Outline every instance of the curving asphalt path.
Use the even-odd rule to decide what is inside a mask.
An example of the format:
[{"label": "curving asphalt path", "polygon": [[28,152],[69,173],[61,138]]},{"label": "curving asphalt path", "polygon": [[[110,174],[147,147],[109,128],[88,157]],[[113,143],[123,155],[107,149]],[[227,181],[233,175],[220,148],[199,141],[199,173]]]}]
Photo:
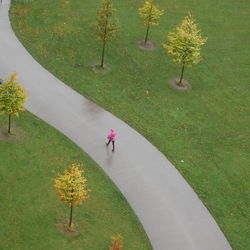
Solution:
[{"label": "curving asphalt path", "polygon": [[[0,8],[0,77],[8,78],[12,72],[19,72],[19,80],[28,91],[29,99],[25,108],[57,129],[73,141],[95,160],[111,178],[125,196],[141,222],[155,250],[227,250],[232,249],[211,215],[199,199],[195,193],[170,162],[151,144],[142,136],[125,123],[92,102],[88,100],[64,84],[43,68],[25,49],[15,36],[9,23],[8,12],[10,0],[3,0],[3,4]],[[114,127],[118,133],[116,152],[112,153],[111,148],[107,149],[104,143],[110,127]]]}]

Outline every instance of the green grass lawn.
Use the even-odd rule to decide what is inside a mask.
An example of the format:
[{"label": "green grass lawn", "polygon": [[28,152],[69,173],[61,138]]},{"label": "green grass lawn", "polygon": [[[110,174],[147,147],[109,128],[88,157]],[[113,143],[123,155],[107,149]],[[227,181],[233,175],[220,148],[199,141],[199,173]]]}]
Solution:
[{"label": "green grass lawn", "polygon": [[[250,6],[249,1],[215,0],[202,0],[198,2],[193,0],[177,0],[173,2],[156,1],[165,12],[160,21],[160,26],[151,28],[149,39],[153,40],[157,46],[154,51],[143,51],[137,48],[136,41],[144,38],[146,28],[138,17],[137,10],[143,4],[142,0],[114,1],[119,21],[119,30],[116,39],[107,45],[105,62],[110,70],[105,74],[96,74],[90,69],[93,63],[101,59],[101,44],[95,40],[93,24],[100,1],[86,1],[44,0],[30,2],[26,4],[13,4],[10,14],[13,28],[24,45],[39,62],[55,75],[77,91],[89,98],[125,121],[145,136],[162,152],[167,156],[191,185],[215,218],[234,249],[250,249],[249,230],[249,164],[250,119],[249,78],[249,32],[250,22],[248,10]],[[160,44],[165,42],[166,33],[173,30],[182,20],[189,10],[192,13],[202,31],[202,35],[208,37],[207,44],[203,47],[202,54],[204,59],[201,63],[186,71],[184,76],[192,85],[192,90],[185,92],[179,92],[169,87],[168,80],[180,74],[180,66],[173,64]]]},{"label": "green grass lawn", "polygon": [[[68,139],[57,131],[26,111],[19,118],[13,117],[13,133],[7,141],[2,131],[7,131],[7,117],[0,116],[0,209],[1,213],[0,220],[0,249],[69,249],[106,250],[111,244],[110,237],[120,232],[124,238],[125,249],[152,249],[144,231],[126,200],[102,170],[79,148]],[[59,197],[55,194],[53,179],[75,161],[80,162],[88,180],[88,188],[92,189],[89,199],[83,204],[78,206],[74,209],[73,220],[79,233],[73,236],[66,235],[60,231],[57,225],[69,219],[70,208],[60,201]]]}]

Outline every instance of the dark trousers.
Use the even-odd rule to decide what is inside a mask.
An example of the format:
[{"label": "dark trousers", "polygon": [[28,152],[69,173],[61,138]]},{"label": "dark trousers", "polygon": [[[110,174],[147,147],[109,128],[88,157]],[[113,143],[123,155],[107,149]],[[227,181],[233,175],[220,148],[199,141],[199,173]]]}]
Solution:
[{"label": "dark trousers", "polygon": [[[113,150],[112,148],[113,152],[115,149],[115,145],[113,140],[112,142]],[[107,144],[107,146],[110,144],[111,140],[109,140]]]}]

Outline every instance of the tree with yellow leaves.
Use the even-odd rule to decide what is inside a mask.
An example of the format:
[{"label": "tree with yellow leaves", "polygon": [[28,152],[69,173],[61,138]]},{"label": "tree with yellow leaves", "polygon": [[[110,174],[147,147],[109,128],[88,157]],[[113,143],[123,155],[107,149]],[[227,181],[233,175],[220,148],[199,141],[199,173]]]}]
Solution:
[{"label": "tree with yellow leaves", "polygon": [[95,25],[96,27],[97,40],[103,43],[102,49],[101,68],[105,67],[104,66],[104,62],[105,48],[107,41],[111,40],[114,36],[116,31],[116,20],[114,20],[113,15],[113,14],[115,10],[112,5],[112,0],[102,0],[102,4],[97,14],[97,21]]},{"label": "tree with yellow leaves", "polygon": [[112,247],[111,245],[110,250],[121,250],[123,249],[122,236],[119,234],[113,237],[111,237],[112,241]]},{"label": "tree with yellow leaves", "polygon": [[18,116],[19,112],[23,111],[25,110],[24,105],[25,101],[27,100],[27,96],[26,91],[16,80],[17,73],[13,73],[10,77],[10,79],[4,81],[2,85],[0,87],[0,114],[6,114],[9,116],[8,133],[10,133],[11,125],[11,115],[14,115],[13,114]]},{"label": "tree with yellow leaves", "polygon": [[155,26],[159,25],[159,21],[160,17],[164,14],[163,10],[158,9],[154,4],[154,0],[146,0],[143,7],[138,9],[140,17],[143,19],[144,23],[147,27],[146,34],[144,42],[144,44],[146,44],[148,39],[149,30],[150,26]]},{"label": "tree with yellow leaves", "polygon": [[202,38],[200,32],[195,23],[190,13],[189,15],[185,17],[181,24],[176,28],[176,32],[169,32],[167,37],[170,43],[161,45],[167,49],[168,53],[173,57],[173,61],[181,64],[182,66],[180,80],[176,83],[180,86],[185,86],[185,82],[182,82],[184,70],[184,67],[187,66],[191,67],[193,63],[196,64],[202,59],[200,54],[200,50],[201,46],[205,44],[207,38]]},{"label": "tree with yellow leaves", "polygon": [[86,189],[86,184],[87,180],[84,176],[84,171],[80,169],[80,164],[76,163],[72,163],[70,171],[65,170],[63,175],[59,174],[58,173],[58,177],[53,181],[55,182],[54,186],[56,190],[56,192],[63,202],[67,203],[70,207],[70,218],[68,226],[68,230],[73,232],[72,219],[73,211],[73,207],[77,205],[82,203],[89,198],[88,194],[91,190]]}]

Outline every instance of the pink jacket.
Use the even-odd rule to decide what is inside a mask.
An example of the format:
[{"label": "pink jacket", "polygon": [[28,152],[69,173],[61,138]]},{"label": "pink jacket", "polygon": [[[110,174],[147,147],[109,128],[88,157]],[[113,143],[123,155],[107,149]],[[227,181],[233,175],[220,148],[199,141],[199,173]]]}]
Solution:
[{"label": "pink jacket", "polygon": [[114,129],[112,128],[111,127],[111,132],[109,133],[107,138],[112,141],[115,141],[116,139],[116,133]]}]

